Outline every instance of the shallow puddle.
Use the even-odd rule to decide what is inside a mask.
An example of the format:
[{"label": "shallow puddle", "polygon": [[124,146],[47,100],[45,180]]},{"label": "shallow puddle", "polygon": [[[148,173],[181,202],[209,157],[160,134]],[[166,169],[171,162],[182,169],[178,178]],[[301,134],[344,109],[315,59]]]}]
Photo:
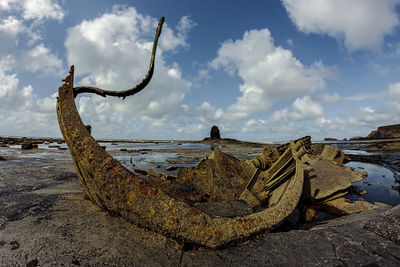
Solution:
[{"label": "shallow puddle", "polygon": [[[143,170],[147,170],[152,169],[158,172],[166,172],[173,175],[177,174],[178,170],[170,171],[166,171],[167,166],[188,167],[194,167],[198,162],[188,158],[183,158],[179,157],[179,159],[185,162],[173,164],[168,162],[169,159],[176,159],[179,155],[175,153],[154,153],[134,155],[127,154],[123,153],[125,154],[113,155],[113,158],[117,159],[122,165],[132,171],[136,168],[142,169]],[[194,163],[188,163],[188,161],[192,161]]]},{"label": "shallow puddle", "polygon": [[183,143],[172,141],[168,142],[163,142],[157,143],[159,142],[139,143],[116,142],[115,143],[107,142],[99,142],[100,145],[106,147],[106,150],[114,151],[118,151],[121,149],[134,150],[138,151],[143,150],[159,150],[166,149],[189,148],[206,148],[214,146],[209,144],[195,143]]},{"label": "shallow puddle", "polygon": [[353,161],[345,165],[353,167],[355,171],[360,172],[367,171],[368,175],[365,179],[359,182],[353,183],[354,186],[357,186],[359,191],[364,190],[368,192],[365,196],[351,195],[349,199],[355,200],[362,199],[372,203],[377,202],[375,201],[386,203],[391,205],[395,205],[400,204],[400,192],[395,190],[391,187],[399,186],[399,184],[395,179],[394,175],[392,171],[380,165],[370,163],[366,163]]},{"label": "shallow puddle", "polygon": [[342,151],[344,152],[344,153],[348,155],[366,155],[364,156],[371,155],[377,155],[378,153],[369,152],[362,150],[352,150],[348,149],[347,151],[346,149]]}]

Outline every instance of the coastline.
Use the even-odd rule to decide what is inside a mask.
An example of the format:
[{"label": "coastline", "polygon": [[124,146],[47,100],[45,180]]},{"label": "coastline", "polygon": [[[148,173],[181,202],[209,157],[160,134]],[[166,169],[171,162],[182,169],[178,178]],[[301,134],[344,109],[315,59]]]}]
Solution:
[{"label": "coastline", "polygon": [[[217,250],[191,247],[164,236],[128,223],[123,219],[101,210],[86,199],[68,155],[68,150],[48,150],[38,149],[26,150],[2,147],[9,154],[1,154],[6,160],[0,162],[1,183],[0,236],[0,264],[4,266],[33,264],[42,265],[62,264],[67,265],[136,265],[140,264],[170,266],[207,265],[263,265],[267,264],[310,265],[320,262],[330,265],[351,265],[376,264],[388,266],[400,264],[399,245],[400,205],[394,207],[377,203],[378,209],[366,212],[331,219],[304,226],[300,229],[263,234],[245,243],[233,247]],[[176,152],[177,166],[183,160],[179,156],[191,150],[193,162],[210,153],[210,145],[203,145],[195,149],[187,148],[183,144],[170,149],[157,149],[127,153],[123,151],[112,151],[113,154],[147,156],[153,153],[165,153]],[[243,144],[234,144],[220,143],[221,149],[244,158],[261,151],[259,147],[250,147]],[[37,156],[44,152],[44,156]]]}]

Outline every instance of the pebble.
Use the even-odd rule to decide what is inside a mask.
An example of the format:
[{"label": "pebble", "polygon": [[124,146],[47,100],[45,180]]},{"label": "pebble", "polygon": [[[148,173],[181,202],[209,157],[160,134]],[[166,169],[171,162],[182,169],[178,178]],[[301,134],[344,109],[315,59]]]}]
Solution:
[{"label": "pebble", "polygon": [[358,192],[358,195],[363,196],[365,196],[368,192],[365,190],[360,190],[362,191]]}]

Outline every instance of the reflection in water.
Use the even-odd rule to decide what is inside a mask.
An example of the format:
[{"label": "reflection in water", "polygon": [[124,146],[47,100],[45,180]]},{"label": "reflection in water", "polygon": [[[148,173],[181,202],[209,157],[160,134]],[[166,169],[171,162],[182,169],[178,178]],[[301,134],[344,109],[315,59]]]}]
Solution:
[{"label": "reflection in water", "polygon": [[106,150],[114,150],[118,151],[121,149],[136,150],[140,150],[147,149],[152,150],[156,149],[158,150],[165,149],[188,148],[208,148],[215,145],[196,143],[179,143],[171,141],[172,142],[165,142],[159,143],[155,142],[147,143],[129,143],[125,142],[117,143],[103,142],[99,142],[100,145],[106,147]]},{"label": "reflection in water", "polygon": [[368,193],[364,196],[359,196],[355,195],[351,196],[351,200],[363,199],[372,203],[376,201],[383,202],[391,205],[395,205],[400,204],[400,193],[397,191],[392,189],[392,186],[398,186],[398,182],[396,182],[393,172],[386,168],[380,165],[368,163],[356,162],[355,161],[345,164],[354,168],[357,172],[367,171],[369,176],[360,182],[352,183],[356,186],[361,190],[366,190]]},{"label": "reflection in water", "polygon": [[[65,160],[71,160],[68,150],[62,151],[57,150],[39,151],[34,149],[32,150],[24,150],[20,149],[20,144],[17,149],[13,149],[5,148],[0,147],[0,155],[12,156],[16,156],[20,158],[33,158],[31,159],[37,158],[44,159]],[[10,146],[10,148],[14,148],[12,147]]]},{"label": "reflection in water", "polygon": [[[115,143],[107,142],[99,142],[99,145],[106,147],[106,151],[118,151],[121,149],[134,150],[138,151],[143,150],[154,150],[169,149],[186,148],[184,149],[193,148],[193,149],[200,148],[206,148],[215,147],[219,148],[222,146],[210,144],[194,143],[181,143],[172,141],[170,142],[164,142],[160,143],[156,142],[142,143],[135,143],[119,142],[121,143],[113,142]],[[59,144],[55,142],[51,142],[53,143],[48,143],[38,144],[38,148],[41,149],[57,150],[59,148],[67,148],[66,143]],[[17,145],[10,145],[7,147],[15,149],[21,149],[21,144]]]},{"label": "reflection in water", "polygon": [[374,153],[361,150],[343,150],[344,153],[348,155],[377,155],[377,153]]},{"label": "reflection in water", "polygon": [[[178,158],[176,153],[156,153],[146,154],[132,155],[123,153],[125,154],[114,155],[112,156],[116,159],[125,167],[132,171],[136,168],[146,170],[153,169],[159,172],[166,172],[166,167],[173,165],[180,167],[192,167],[198,163],[194,160],[192,164],[185,162],[186,163],[173,164],[169,163],[168,159]],[[176,175],[178,170],[174,171],[168,171],[169,174]],[[191,160],[186,158],[179,158],[185,160]]]}]

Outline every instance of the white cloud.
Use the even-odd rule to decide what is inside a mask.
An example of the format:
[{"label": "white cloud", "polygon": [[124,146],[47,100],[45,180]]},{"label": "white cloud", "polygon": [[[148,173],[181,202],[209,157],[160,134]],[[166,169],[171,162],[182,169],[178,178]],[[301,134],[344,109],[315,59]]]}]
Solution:
[{"label": "white cloud", "polygon": [[259,120],[253,119],[251,119],[247,121],[242,129],[242,132],[249,133],[254,133],[265,132],[266,128],[268,124],[268,121],[260,119]]},{"label": "white cloud", "polygon": [[266,120],[260,119],[257,120],[253,118],[247,121],[243,127],[241,132],[252,133],[264,133],[267,131],[272,132],[277,131],[281,131],[281,135],[287,135],[291,133],[297,136],[299,132],[296,133],[296,128],[297,130],[301,129],[302,133],[305,130],[301,122],[318,118],[322,118],[324,113],[323,108],[320,103],[311,100],[310,96],[305,96],[295,100],[290,107],[274,111],[270,118]]},{"label": "white cloud", "polygon": [[[315,126],[318,128],[324,133],[330,134],[329,138],[330,137],[335,137],[335,138],[342,134],[345,129],[349,130],[349,129],[354,127],[353,125],[349,125],[349,121],[342,118],[327,119],[327,118],[322,117],[316,119],[313,124]],[[342,137],[346,137],[348,136],[344,136]],[[351,129],[354,130],[356,129]]]},{"label": "white cloud", "polygon": [[391,70],[389,66],[385,66],[380,64],[372,63],[371,62],[370,66],[374,72],[375,71],[380,77],[384,77],[388,75]]},{"label": "white cloud", "polygon": [[373,130],[380,126],[398,123],[400,119],[400,83],[390,83],[387,92],[383,92],[379,94],[361,95],[351,97],[343,98],[345,100],[350,100],[357,101],[366,99],[379,97],[382,98],[386,96],[388,101],[387,101],[386,105],[376,108],[371,106],[362,106],[356,109],[356,113],[343,114],[342,117],[329,118],[321,117],[316,119],[313,124],[320,133],[324,133],[332,137],[350,137],[355,135],[362,136],[366,136]]},{"label": "white cloud", "polygon": [[51,75],[49,74],[57,75],[61,75],[62,61],[55,55],[51,53],[50,49],[44,46],[44,44],[39,44],[30,50],[21,52],[21,54],[18,59],[18,65],[22,68],[28,71],[35,72],[41,72],[46,75]]},{"label": "white cloud", "polygon": [[119,125],[118,128],[123,129],[123,125],[121,126],[123,120],[123,116],[119,112],[115,110],[110,102],[104,101],[104,98],[97,96],[90,97],[84,96],[76,99],[78,110],[83,120],[87,123],[96,126],[93,130],[97,130],[106,132],[111,132],[116,129],[115,125]]},{"label": "white cloud", "polygon": [[2,122],[2,134],[9,135],[29,136],[52,137],[60,137],[60,132],[54,107],[52,111],[46,113],[38,111],[32,108],[32,109],[21,110],[17,112],[9,112],[5,118]]},{"label": "white cloud", "polygon": [[396,82],[398,83],[391,83],[389,84],[387,94],[389,99],[388,104],[393,107],[398,111],[400,111],[400,82]]},{"label": "white cloud", "polygon": [[200,106],[196,108],[196,112],[195,110],[196,115],[202,123],[204,123],[208,122],[212,123],[212,121],[215,121],[216,117],[216,109],[213,107],[207,102],[203,102]]},{"label": "white cloud", "polygon": [[23,15],[24,20],[36,19],[40,20],[49,19],[54,19],[59,21],[63,20],[65,14],[60,6],[57,1],[53,0],[26,0],[22,2]]},{"label": "white cloud", "polygon": [[290,18],[300,31],[307,33],[326,34],[343,42],[347,49],[350,51],[361,49],[376,49],[380,47],[385,36],[391,34],[399,24],[399,20],[396,11],[396,7],[400,2],[397,0],[355,0],[350,1],[346,0],[281,0],[284,6],[289,14]]},{"label": "white cloud", "polygon": [[268,29],[254,30],[245,32],[242,39],[233,41],[231,40],[224,42],[218,51],[218,55],[215,59],[211,61],[210,66],[215,69],[222,69],[231,75],[237,74],[242,78],[243,82],[239,88],[242,95],[238,97],[236,102],[227,109],[225,117],[232,120],[244,119],[252,114],[267,110],[277,101],[281,99],[293,99],[300,96],[311,93],[317,90],[325,87],[325,78],[331,76],[332,70],[327,68],[320,62],[316,62],[309,67],[305,66],[297,59],[293,55],[291,51],[275,46],[270,33]]},{"label": "white cloud", "polygon": [[22,23],[17,18],[12,16],[8,16],[8,17],[3,19],[1,24],[0,25],[0,31],[9,35],[14,38],[21,32],[24,30],[24,27]]},{"label": "white cloud", "polygon": [[2,118],[1,125],[2,134],[32,136],[60,136],[55,109],[57,92],[48,97],[40,98],[35,95],[33,87],[29,85],[24,86],[20,84],[17,73],[13,73],[15,66],[15,60],[10,56],[0,58],[0,113],[6,115]]},{"label": "white cloud", "polygon": [[0,51],[11,47],[15,45],[17,41],[17,37],[20,33],[25,31],[26,29],[22,22],[15,17],[13,16],[9,16],[7,17],[2,19],[0,23],[0,36],[1,40],[0,45]]},{"label": "white cloud", "polygon": [[376,93],[362,94],[352,95],[354,96],[343,97],[344,100],[359,101],[365,100],[368,99],[376,99],[381,98],[385,96],[385,93],[381,92],[383,93]]},{"label": "white cloud", "polygon": [[43,98],[40,98],[36,99],[35,105],[35,109],[37,112],[44,113],[54,113],[56,106],[57,99],[58,95],[58,92],[56,92],[51,95],[51,96]]},{"label": "white cloud", "polygon": [[13,8],[14,4],[15,6],[17,2],[17,0],[0,0],[0,10],[3,11],[8,11]]},{"label": "white cloud", "polygon": [[[69,29],[65,43],[68,63],[75,66],[77,82],[81,76],[81,81],[74,84],[88,85],[115,90],[120,90],[130,88],[142,80],[147,71],[151,55],[153,38],[158,21],[154,18],[142,15],[133,8],[124,8],[115,6],[111,13],[104,14],[95,19],[85,21]],[[163,26],[163,32],[160,38],[165,43],[157,49],[155,72],[150,83],[143,91],[126,99],[87,97],[79,101],[82,116],[96,118],[95,113],[101,113],[112,114],[111,118],[123,117],[128,115],[139,123],[158,127],[166,124],[172,119],[181,116],[184,112],[181,102],[185,95],[190,89],[191,83],[183,78],[178,63],[167,64],[164,59],[165,49],[173,51],[185,43],[186,33],[190,27],[188,17],[179,23],[180,32],[176,33],[166,25]],[[113,119],[109,121],[109,128],[118,127],[119,120]],[[102,104],[102,109],[93,109],[91,102],[96,106],[105,101],[108,105]],[[105,120],[97,119],[99,123]],[[116,136],[111,131],[109,135]],[[170,33],[166,37],[165,32]]]},{"label": "white cloud", "polygon": [[56,20],[60,22],[62,21],[65,15],[65,11],[61,7],[56,0],[0,0],[0,11],[9,15],[1,20],[0,25],[0,36],[2,40],[0,48],[6,48],[13,47],[9,45],[18,42],[18,36],[22,34],[29,38],[28,45],[32,45],[43,39],[40,26],[47,20]]},{"label": "white cloud", "polygon": [[197,23],[193,22],[190,18],[189,16],[183,16],[178,23],[177,27],[176,25],[177,32],[178,30],[178,35],[185,36],[186,39],[188,33],[196,26],[197,26]]},{"label": "white cloud", "polygon": [[387,124],[384,122],[389,122],[393,117],[394,114],[391,114],[387,112],[381,111],[375,111],[372,107],[368,106],[365,107],[361,108],[360,108],[358,112],[358,121],[366,123],[378,123]]},{"label": "white cloud", "polygon": [[54,136],[60,136],[55,110],[56,95],[40,98],[34,94],[34,88],[29,84],[21,80],[17,71],[23,69],[34,72],[43,72],[47,74],[52,73],[61,67],[62,61],[49,50],[44,44],[40,44],[27,51],[21,52],[18,48],[34,45],[37,41],[42,39],[41,26],[45,20],[52,19],[61,21],[64,13],[56,1],[32,1],[28,0],[12,1],[0,0],[0,10],[2,17],[0,23],[1,53],[9,56],[1,56],[0,61],[0,111],[2,114],[1,130],[3,134],[31,136],[41,136],[45,135]]},{"label": "white cloud", "polygon": [[317,100],[322,102],[331,103],[336,103],[340,101],[341,99],[341,97],[336,93],[331,94],[325,93],[327,94],[321,94],[316,97]]},{"label": "white cloud", "polygon": [[65,11],[62,9],[57,0],[0,0],[0,11],[4,11],[17,13],[21,13],[22,18],[25,20],[38,20],[43,21],[41,20],[52,19],[62,21],[65,15]]},{"label": "white cloud", "polygon": [[280,110],[276,110],[272,115],[268,122],[275,125],[280,124],[286,123],[289,121],[297,121],[302,120],[313,119],[317,117],[321,117],[324,113],[323,108],[320,103],[311,100],[310,96],[304,96],[304,97],[296,99],[291,106],[291,108],[285,108]]},{"label": "white cloud", "polygon": [[321,104],[311,100],[310,96],[305,96],[301,98],[297,98],[292,105],[293,108],[295,112],[292,116],[295,120],[299,120],[308,119],[316,117],[323,115],[323,109],[321,105]]},{"label": "white cloud", "polygon": [[25,108],[30,106],[32,102],[32,88],[30,85],[18,90],[19,80],[16,74],[10,74],[14,61],[12,57],[8,56],[0,59],[0,110],[9,112],[10,111],[17,111]]},{"label": "white cloud", "polygon": [[183,16],[176,26],[176,34],[171,28],[167,27],[163,28],[163,33],[161,37],[160,38],[160,48],[164,50],[165,51],[171,50],[175,50],[180,47],[187,49],[190,46],[187,42],[188,34],[192,28],[196,26],[197,24],[192,21],[189,16]]},{"label": "white cloud", "polygon": [[[43,38],[41,30],[44,21],[51,19],[61,22],[65,13],[56,0],[0,0],[0,11],[3,18],[0,20],[0,52],[10,53],[15,53],[15,50],[24,45],[32,46]],[[52,54],[43,44],[39,44],[35,48],[28,52],[24,52],[22,56],[27,59],[35,61],[33,62],[27,61],[23,62],[32,65],[38,65],[37,67],[33,66],[33,69],[44,68],[46,72],[55,72],[49,69],[49,67],[53,68],[55,65],[60,66],[61,61]],[[39,66],[37,57],[38,53],[43,57],[44,63]],[[22,39],[23,43],[20,43]]]},{"label": "white cloud", "polygon": [[400,118],[400,112],[387,107],[377,110],[369,106],[359,107],[355,116],[351,117],[343,116],[345,117],[337,117],[330,119],[322,117],[315,120],[313,124],[321,134],[321,137],[324,133],[326,137],[328,134],[329,137],[342,138],[346,137],[348,138],[356,135],[359,136],[367,136],[371,131],[375,129],[379,126],[393,124],[398,122]]},{"label": "white cloud", "polygon": [[45,135],[52,136],[60,136],[55,110],[56,94],[42,99],[33,94],[34,90],[31,85],[21,86],[17,74],[12,72],[15,67],[15,60],[10,56],[0,58],[0,112],[5,116],[2,116],[1,127],[2,134],[30,136],[41,136]]},{"label": "white cloud", "polygon": [[396,83],[393,83],[389,84],[388,91],[388,95],[390,99],[393,99],[400,100],[400,82]]}]

